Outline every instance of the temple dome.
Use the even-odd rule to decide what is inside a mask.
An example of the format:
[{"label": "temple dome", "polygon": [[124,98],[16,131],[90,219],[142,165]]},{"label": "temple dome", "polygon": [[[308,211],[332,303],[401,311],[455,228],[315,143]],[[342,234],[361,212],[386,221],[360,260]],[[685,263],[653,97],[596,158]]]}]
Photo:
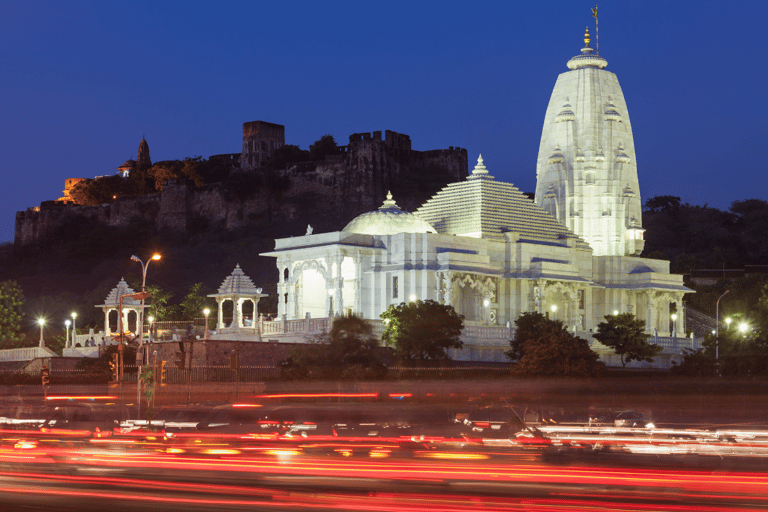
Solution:
[{"label": "temple dome", "polygon": [[347,224],[342,231],[347,232],[372,235],[389,235],[401,233],[436,233],[435,229],[428,223],[411,213],[401,210],[392,198],[392,194],[388,191],[387,198],[379,209],[359,215]]}]

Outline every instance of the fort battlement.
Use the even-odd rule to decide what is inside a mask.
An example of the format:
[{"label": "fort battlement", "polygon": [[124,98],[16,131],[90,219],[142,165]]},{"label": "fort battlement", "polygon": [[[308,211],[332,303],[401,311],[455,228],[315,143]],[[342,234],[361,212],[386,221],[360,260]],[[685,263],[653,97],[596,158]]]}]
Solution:
[{"label": "fort battlement", "polygon": [[385,146],[395,149],[406,150],[410,151],[412,149],[410,136],[389,130],[384,131],[385,137],[382,141],[382,131],[377,131],[360,133],[356,133],[349,136],[349,141],[350,145],[363,142],[383,142]]},{"label": "fort battlement", "polygon": [[[152,222],[158,230],[189,231],[202,224],[220,226],[225,230],[239,229],[256,219],[297,219],[320,213],[338,220],[342,225],[358,215],[379,207],[388,191],[409,173],[435,166],[443,168],[454,181],[462,181],[468,174],[467,150],[457,147],[425,151],[413,151],[410,136],[388,130],[351,134],[349,146],[339,146],[336,154],[328,155],[321,161],[297,163],[277,172],[290,181],[290,185],[277,202],[269,186],[263,185],[249,197],[234,199],[227,187],[219,183],[198,187],[186,180],[167,180],[161,192],[139,196],[122,196],[110,203],[91,206],[77,206],[60,202],[44,202],[40,207],[16,213],[15,246],[20,247],[38,244],[55,235],[70,219],[79,218],[113,227],[128,227],[135,217]],[[208,160],[236,167],[238,158],[242,171],[257,171],[268,162],[272,151],[284,145],[284,126],[260,121],[243,123],[243,153],[212,155]],[[407,206],[411,200],[405,195],[397,200]]]}]

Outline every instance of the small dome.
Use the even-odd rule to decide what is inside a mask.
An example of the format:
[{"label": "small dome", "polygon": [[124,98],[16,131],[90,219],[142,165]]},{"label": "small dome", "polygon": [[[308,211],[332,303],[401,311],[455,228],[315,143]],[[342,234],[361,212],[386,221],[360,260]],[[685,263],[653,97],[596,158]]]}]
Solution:
[{"label": "small dome", "polygon": [[388,191],[387,198],[378,210],[362,214],[352,220],[342,230],[346,232],[373,235],[388,235],[400,233],[436,233],[435,229],[428,223],[411,213],[401,210],[392,198],[392,194]]}]

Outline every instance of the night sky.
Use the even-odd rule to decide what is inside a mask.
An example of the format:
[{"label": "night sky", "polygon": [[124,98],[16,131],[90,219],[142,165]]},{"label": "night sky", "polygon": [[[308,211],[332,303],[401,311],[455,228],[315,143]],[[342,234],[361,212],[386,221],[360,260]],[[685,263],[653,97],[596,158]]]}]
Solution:
[{"label": "night sky", "polygon": [[[387,129],[410,135],[416,151],[460,146],[469,149],[470,169],[481,152],[491,174],[526,191],[535,191],[535,167],[545,110],[558,74],[567,71],[566,61],[580,51],[585,26],[594,34],[593,4],[570,0],[545,2],[170,2],[4,1],[0,10],[0,150],[3,176],[0,242],[13,240],[15,212],[61,196],[65,178],[105,175],[136,154],[142,135],[146,135],[152,161],[240,152],[243,121],[263,120],[286,126],[286,142],[305,148],[326,133],[342,145],[352,133]],[[768,2],[604,2],[600,4],[599,50],[623,87],[634,134],[642,199],[667,194],[679,196],[686,202],[726,209],[734,199],[768,198],[768,167],[766,163],[768,103]]]}]

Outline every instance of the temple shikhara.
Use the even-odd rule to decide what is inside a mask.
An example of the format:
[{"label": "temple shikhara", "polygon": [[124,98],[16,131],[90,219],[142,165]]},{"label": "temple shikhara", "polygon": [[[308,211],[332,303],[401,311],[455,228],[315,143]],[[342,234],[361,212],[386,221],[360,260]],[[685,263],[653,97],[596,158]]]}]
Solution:
[{"label": "temple shikhara", "polygon": [[615,354],[590,338],[606,315],[629,312],[644,321],[651,340],[667,348],[657,359],[656,366],[668,366],[681,349],[677,334],[684,332],[682,309],[682,295],[692,291],[684,286],[682,276],[670,274],[668,261],[638,257],[643,247],[641,204],[633,137],[626,103],[616,75],[605,69],[608,61],[593,52],[588,31],[582,51],[567,62],[568,70],[558,77],[545,115],[538,160],[535,202],[511,184],[494,180],[492,162],[484,162],[481,155],[468,179],[448,185],[412,213],[401,210],[390,194],[379,209],[356,217],[340,232],[314,234],[310,226],[305,235],[277,239],[274,251],[263,255],[275,257],[279,273],[278,317],[290,322],[354,313],[376,322],[389,305],[406,301],[431,299],[452,306],[465,317],[464,348],[450,354],[455,360],[504,361],[515,319],[523,312],[539,312],[561,321],[576,334],[588,340],[608,364],[616,364]]}]

